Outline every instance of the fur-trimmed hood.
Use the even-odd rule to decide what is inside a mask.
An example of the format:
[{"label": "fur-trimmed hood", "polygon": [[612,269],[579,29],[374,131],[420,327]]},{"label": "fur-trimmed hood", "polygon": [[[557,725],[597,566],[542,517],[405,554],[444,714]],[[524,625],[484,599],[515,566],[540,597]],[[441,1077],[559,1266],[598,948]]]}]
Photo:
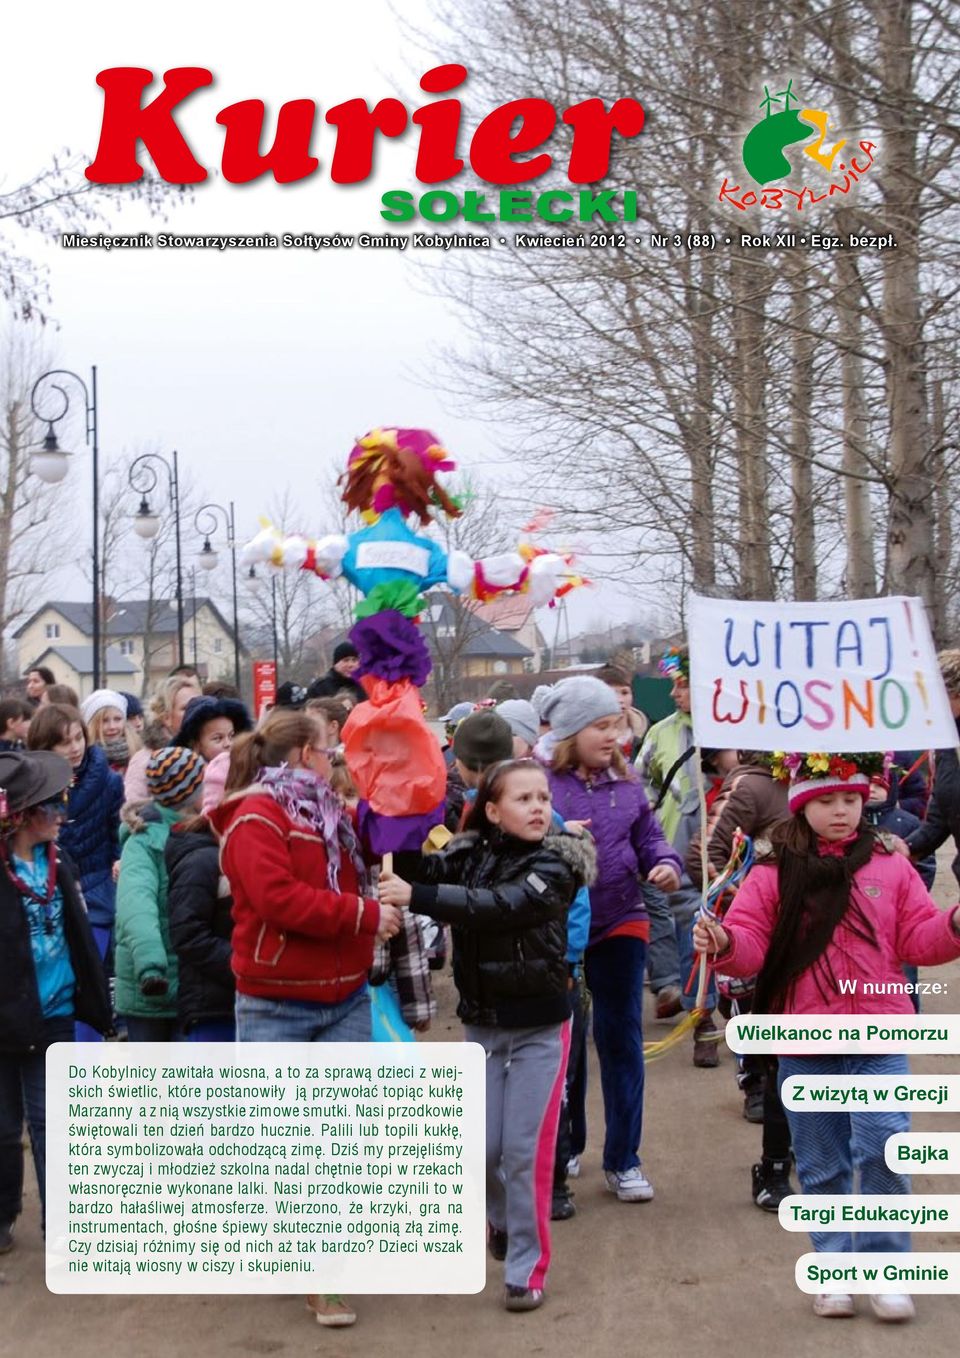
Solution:
[{"label": "fur-trimmed hood", "polygon": [[[575,876],[578,886],[591,886],[597,879],[597,858],[594,840],[587,832],[577,835],[551,829],[542,842],[542,847],[555,853],[565,862]],[[482,838],[477,831],[464,831],[454,836],[445,846],[443,852],[447,855],[476,847]],[[539,846],[499,834],[488,840],[495,848],[498,843],[508,842],[514,845],[523,845],[532,849]]]}]

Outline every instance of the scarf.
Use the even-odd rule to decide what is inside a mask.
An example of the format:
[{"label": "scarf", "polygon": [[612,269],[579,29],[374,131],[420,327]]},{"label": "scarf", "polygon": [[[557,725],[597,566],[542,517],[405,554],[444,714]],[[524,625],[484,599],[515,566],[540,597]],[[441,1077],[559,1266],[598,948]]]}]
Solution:
[{"label": "scarf", "polygon": [[54,844],[47,845],[47,880],[45,896],[41,896],[34,891],[31,886],[20,877],[13,866],[10,840],[4,839],[0,845],[0,862],[7,877],[19,894],[42,907],[44,919],[44,931],[48,936],[54,932],[53,914],[51,908],[57,888],[57,861],[56,848]]},{"label": "scarf", "polygon": [[365,895],[368,889],[367,874],[358,839],[350,819],[334,791],[323,777],[308,769],[283,766],[260,769],[256,780],[291,819],[305,824],[319,835],[324,842],[328,860],[328,888],[340,892],[339,877],[343,850],[347,855],[357,873],[359,892]]},{"label": "scarf", "polygon": [[821,996],[826,1000],[838,985],[826,954],[836,929],[843,923],[857,936],[876,947],[871,925],[853,897],[854,874],[871,861],[877,841],[869,828],[860,829],[843,841],[829,842],[818,838],[815,850],[801,854],[782,845],[778,853],[779,913],[764,963],[758,976],[755,997],[755,1012],[789,1012],[795,984],[801,974],[809,970]]},{"label": "scarf", "polygon": [[129,763],[131,757],[128,742],[125,736],[121,736],[113,740],[102,742],[102,747],[111,768],[116,771],[125,769]]}]

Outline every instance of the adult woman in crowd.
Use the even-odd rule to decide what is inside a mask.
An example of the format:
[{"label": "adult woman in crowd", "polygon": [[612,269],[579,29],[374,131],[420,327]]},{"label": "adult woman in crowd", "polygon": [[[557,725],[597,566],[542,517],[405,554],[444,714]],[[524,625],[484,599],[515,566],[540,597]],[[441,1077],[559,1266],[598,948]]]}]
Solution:
[{"label": "adult woman in crowd", "polygon": [[125,797],[128,802],[142,802],[149,798],[146,776],[146,769],[152,753],[161,747],[155,742],[161,737],[172,742],[179,732],[187,706],[192,698],[199,696],[200,686],[197,678],[188,674],[175,674],[160,683],[149,704],[149,720],[143,734],[144,748],[131,757],[124,779]]}]

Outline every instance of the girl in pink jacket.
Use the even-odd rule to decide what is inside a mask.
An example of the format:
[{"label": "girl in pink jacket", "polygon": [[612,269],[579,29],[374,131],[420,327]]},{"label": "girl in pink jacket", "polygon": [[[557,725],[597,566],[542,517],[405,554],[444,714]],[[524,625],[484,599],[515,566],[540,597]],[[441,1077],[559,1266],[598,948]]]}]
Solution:
[{"label": "girl in pink jacket", "polygon": [[[878,772],[884,757],[874,754],[834,755],[806,754],[774,757],[774,776],[789,777],[789,818],[773,830],[774,864],[756,866],[742,886],[722,924],[701,920],[693,929],[696,950],[710,954],[724,973],[740,977],[759,972],[754,1009],[758,1013],[813,1014],[914,1013],[899,964],[932,965],[960,958],[960,908],[940,911],[907,858],[886,848],[862,818],[872,773]],[[889,1136],[909,1130],[910,1115],[902,1110],[809,1112],[786,1109],[803,1194],[851,1194],[857,1168],[860,1194],[906,1194],[910,1180],[886,1167],[883,1150]],[[780,1056],[779,1084],[792,1075],[905,1075],[909,1069],[904,1054]],[[909,1252],[910,1234],[883,1230],[856,1233],[836,1230],[811,1233],[815,1251]],[[888,1293],[871,1297],[872,1310],[881,1320],[908,1320],[915,1312],[910,1296]],[[828,1318],[855,1314],[853,1295],[832,1293],[815,1298],[814,1313]]]}]

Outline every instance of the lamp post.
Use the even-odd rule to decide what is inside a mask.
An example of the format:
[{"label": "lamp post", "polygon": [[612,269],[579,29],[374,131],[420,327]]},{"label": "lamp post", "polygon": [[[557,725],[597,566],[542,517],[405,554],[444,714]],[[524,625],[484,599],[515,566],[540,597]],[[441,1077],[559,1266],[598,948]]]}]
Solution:
[{"label": "lamp post", "polygon": [[[272,640],[273,660],[275,671],[275,675],[279,676],[279,657],[277,615],[277,601],[276,592],[277,580],[275,572],[271,572],[270,578],[271,588],[271,606]],[[255,566],[251,564],[247,577],[251,580],[257,580]]]},{"label": "lamp post", "polygon": [[160,526],[160,517],[151,509],[148,497],[156,488],[159,480],[157,465],[162,466],[167,474],[171,506],[174,518],[176,553],[176,588],[178,651],[178,665],[185,664],[184,641],[184,613],[182,579],[178,455],[174,449],[171,462],[158,453],[146,453],[136,458],[130,466],[128,481],[131,488],[141,495],[140,505],[134,519],[134,531],[147,542],[156,537]]},{"label": "lamp post", "polygon": [[236,546],[234,504],[231,500],[228,510],[216,503],[204,504],[196,513],[194,522],[196,531],[204,536],[203,546],[198,555],[198,564],[208,571],[215,568],[219,560],[219,554],[213,547],[210,540],[212,534],[216,533],[221,515],[227,531],[231,558],[235,684],[239,691],[241,687],[241,675],[236,560]]},{"label": "lamp post", "polygon": [[196,579],[196,570],[192,566],[190,571],[191,589],[192,611],[192,662],[195,667],[198,662],[197,610]]},{"label": "lamp post", "polygon": [[[92,366],[90,388],[81,377],[70,370],[48,370],[37,379],[31,391],[31,408],[35,417],[48,424],[47,434],[41,447],[33,452],[30,459],[30,471],[48,484],[58,484],[67,474],[71,454],[59,447],[54,427],[67,413],[69,406],[69,394],[55,378],[68,378],[77,383],[83,392],[85,411],[85,438],[92,451],[92,610],[93,688],[101,687],[101,605],[99,543],[99,505],[97,381],[97,368]],[[57,414],[44,414],[40,406],[48,391],[58,392],[62,407]]]}]

